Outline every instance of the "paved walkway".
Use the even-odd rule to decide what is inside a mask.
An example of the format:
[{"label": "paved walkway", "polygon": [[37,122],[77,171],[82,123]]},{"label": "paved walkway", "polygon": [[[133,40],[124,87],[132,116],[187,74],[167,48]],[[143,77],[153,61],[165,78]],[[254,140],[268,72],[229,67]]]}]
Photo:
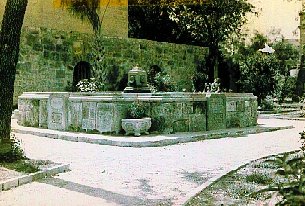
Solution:
[{"label": "paved walkway", "polygon": [[147,147],[139,148],[110,146],[67,141],[40,137],[28,134],[16,134],[21,140],[27,156],[34,159],[48,159],[55,162],[66,163],[70,164],[71,171],[55,177],[24,185],[14,189],[0,193],[0,205],[30,206],[77,205],[156,205],[160,203],[171,203],[175,205],[181,205],[192,195],[218,177],[250,161],[269,155],[295,150],[300,147],[299,132],[304,130],[304,122],[298,121],[275,119],[259,119],[258,123],[265,127],[294,125],[293,129],[282,130],[249,135],[245,137],[214,139],[197,142],[193,142],[163,147]]}]

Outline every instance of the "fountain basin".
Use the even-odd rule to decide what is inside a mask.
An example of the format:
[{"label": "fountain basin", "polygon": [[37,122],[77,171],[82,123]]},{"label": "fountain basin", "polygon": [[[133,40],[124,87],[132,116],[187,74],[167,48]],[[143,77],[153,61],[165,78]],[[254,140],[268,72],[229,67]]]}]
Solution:
[{"label": "fountain basin", "polygon": [[253,94],[245,93],[198,93],[176,92],[152,93],[126,93],[118,92],[84,93],[52,92],[26,92],[19,96],[18,102],[19,116],[18,121],[20,125],[26,126],[46,128],[55,130],[72,131],[87,131],[96,130],[101,133],[122,133],[122,119],[126,119],[127,108],[133,101],[139,101],[146,105],[148,109],[148,117],[151,118],[151,131],[157,131],[161,133],[184,132],[194,132],[221,129],[232,127],[245,127],[257,125],[257,99]]}]

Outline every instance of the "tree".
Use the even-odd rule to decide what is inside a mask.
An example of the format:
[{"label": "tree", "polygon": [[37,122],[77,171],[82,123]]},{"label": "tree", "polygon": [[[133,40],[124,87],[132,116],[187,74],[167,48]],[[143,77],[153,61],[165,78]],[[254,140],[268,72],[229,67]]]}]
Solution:
[{"label": "tree", "polygon": [[[129,2],[129,37],[142,38],[158,41],[163,41],[175,43],[181,43],[205,47],[209,47],[209,56],[201,62],[199,62],[193,79],[195,90],[200,91],[204,90],[202,82],[208,81],[212,82],[214,78],[218,76],[218,64],[221,64],[220,68],[222,68],[221,74],[225,76],[229,72],[230,72],[224,61],[221,46],[232,34],[239,34],[242,25],[246,22],[245,16],[247,12],[253,12],[253,6],[245,0],[204,0],[200,1],[196,0],[133,0]],[[222,84],[225,83],[226,79],[223,79]],[[209,78],[207,79],[207,74]]]},{"label": "tree", "polygon": [[130,3],[128,7],[128,36],[132,38],[147,39],[155,41],[177,43],[182,43],[191,44],[192,39],[188,33],[181,30],[178,26],[176,22],[172,21],[169,17],[170,6],[167,4],[148,4],[148,2],[141,2],[135,1]]},{"label": "tree", "polygon": [[232,61],[240,71],[240,76],[239,83],[242,92],[251,92],[258,97],[259,105],[269,95],[277,98],[279,102],[283,102],[284,98],[293,96],[295,85],[295,77],[290,77],[289,70],[295,66],[298,61],[298,49],[291,44],[283,40],[271,43],[269,43],[275,50],[273,54],[268,54],[260,52],[259,49],[264,48],[264,44],[268,42],[268,38],[258,33],[251,39],[251,44],[246,45],[242,42],[237,41],[233,43],[234,47],[233,52],[229,53],[226,57],[231,59]]},{"label": "tree", "polygon": [[1,143],[0,148],[4,148],[4,145],[10,142],[11,122],[11,116],[13,100],[14,86],[15,77],[16,71],[16,66],[18,61],[21,30],[26,9],[28,0],[7,0],[4,14],[2,22],[0,37],[0,76],[1,74],[0,83],[0,139]]},{"label": "tree", "polygon": [[222,55],[221,48],[221,44],[225,42],[232,34],[239,34],[241,27],[246,21],[245,13],[253,12],[253,6],[245,0],[207,0],[205,1],[201,1],[196,4],[179,5],[172,7],[170,14],[170,18],[178,24],[182,29],[188,32],[194,39],[197,45],[209,47],[209,55],[208,57],[210,70],[209,75],[210,81],[218,77],[218,67],[219,61]]},{"label": "tree", "polygon": [[74,15],[78,17],[82,20],[88,20],[92,26],[93,30],[96,34],[100,33],[101,29],[101,24],[103,20],[106,11],[110,3],[110,0],[107,0],[106,8],[105,9],[102,17],[101,19],[98,13],[101,5],[101,0],[61,0],[61,6],[62,8],[66,8]]}]

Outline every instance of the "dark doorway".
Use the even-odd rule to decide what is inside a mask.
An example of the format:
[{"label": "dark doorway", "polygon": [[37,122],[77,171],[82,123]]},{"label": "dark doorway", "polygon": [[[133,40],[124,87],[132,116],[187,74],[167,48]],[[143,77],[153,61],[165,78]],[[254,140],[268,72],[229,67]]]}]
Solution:
[{"label": "dark doorway", "polygon": [[73,91],[77,91],[77,87],[76,86],[79,81],[85,79],[90,79],[91,77],[91,67],[90,63],[83,61],[79,61],[74,68],[73,73]]}]

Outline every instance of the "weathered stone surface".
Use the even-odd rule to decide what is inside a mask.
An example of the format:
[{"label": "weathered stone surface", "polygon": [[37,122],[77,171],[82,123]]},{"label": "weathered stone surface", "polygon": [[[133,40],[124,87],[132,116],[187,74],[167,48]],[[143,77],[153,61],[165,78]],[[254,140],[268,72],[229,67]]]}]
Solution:
[{"label": "weathered stone surface", "polygon": [[83,118],[82,124],[82,128],[86,130],[92,130],[96,129],[96,102],[83,102],[82,105],[82,120]]},{"label": "weathered stone surface", "polygon": [[13,178],[15,179],[11,179],[11,180],[4,183],[3,184],[2,186],[4,191],[7,190],[11,189],[11,188],[19,186],[18,185],[18,178]]},{"label": "weathered stone surface", "polygon": [[46,128],[47,128],[48,124],[48,101],[46,100],[40,100],[39,105],[39,127]]},{"label": "weathered stone surface", "polygon": [[[29,27],[24,27],[22,32],[19,62],[17,66],[17,73],[14,87],[14,103],[17,104],[17,99],[24,91],[37,91],[54,92],[65,91],[68,81],[72,82],[73,76],[73,67],[80,61],[86,61],[90,62],[89,55],[85,51],[89,50],[88,45],[92,43],[94,36],[75,32],[68,32],[55,30],[44,28],[34,28],[38,32],[34,34]],[[153,41],[127,38],[104,38],[103,40],[105,65],[112,65],[118,67],[121,71],[133,68],[137,63],[146,70],[153,65],[157,65],[164,69],[173,79],[179,87],[179,90],[186,89],[191,92],[192,86],[190,79],[197,66],[195,62],[203,61],[208,52],[207,48],[179,44],[163,43]],[[85,48],[80,48],[82,52],[76,54],[73,49],[73,45],[77,44],[80,40]]]},{"label": "weathered stone surface", "polygon": [[[19,123],[25,126],[29,122],[35,126],[43,125],[47,119],[47,125],[49,129],[79,131],[85,130],[95,132],[119,133],[122,129],[121,124],[121,120],[126,118],[128,105],[135,101],[141,101],[148,110],[147,114],[151,119],[152,124],[151,131],[158,131],[162,133],[183,132],[192,132],[212,130],[233,127],[246,127],[256,125],[257,117],[257,103],[256,98],[251,94],[233,94],[215,93],[209,94],[177,93],[161,93],[134,95],[118,93],[87,93],[47,93],[42,99],[42,93],[23,94],[19,99],[19,110],[20,116]],[[46,106],[48,112],[44,114]]]},{"label": "weathered stone surface", "polygon": [[98,103],[97,108],[97,122],[96,127],[98,131],[103,132],[111,132],[115,121],[114,110],[114,104],[112,103]]},{"label": "weathered stone surface", "polygon": [[226,98],[224,94],[210,94],[210,95],[207,99],[207,130],[223,129],[226,128]]},{"label": "weathered stone surface", "polygon": [[25,175],[18,178],[18,184],[19,186],[24,184],[32,182],[33,178],[33,177],[29,175]]},{"label": "weathered stone surface", "polygon": [[81,102],[77,102],[71,101],[69,105],[68,122],[69,127],[73,126],[75,128],[81,128],[82,126],[82,104]]},{"label": "weathered stone surface", "polygon": [[[227,128],[234,127],[246,127],[256,125],[257,117],[257,104],[256,97],[250,94],[239,94],[241,95],[233,94],[226,94],[227,102],[226,122],[226,126]],[[234,104],[237,106],[232,106]],[[237,109],[232,109],[235,107]]]},{"label": "weathered stone surface", "polygon": [[66,130],[67,128],[67,124],[68,104],[68,98],[69,94],[67,93],[54,93],[50,95],[48,102],[48,127],[49,129],[60,130]]}]

